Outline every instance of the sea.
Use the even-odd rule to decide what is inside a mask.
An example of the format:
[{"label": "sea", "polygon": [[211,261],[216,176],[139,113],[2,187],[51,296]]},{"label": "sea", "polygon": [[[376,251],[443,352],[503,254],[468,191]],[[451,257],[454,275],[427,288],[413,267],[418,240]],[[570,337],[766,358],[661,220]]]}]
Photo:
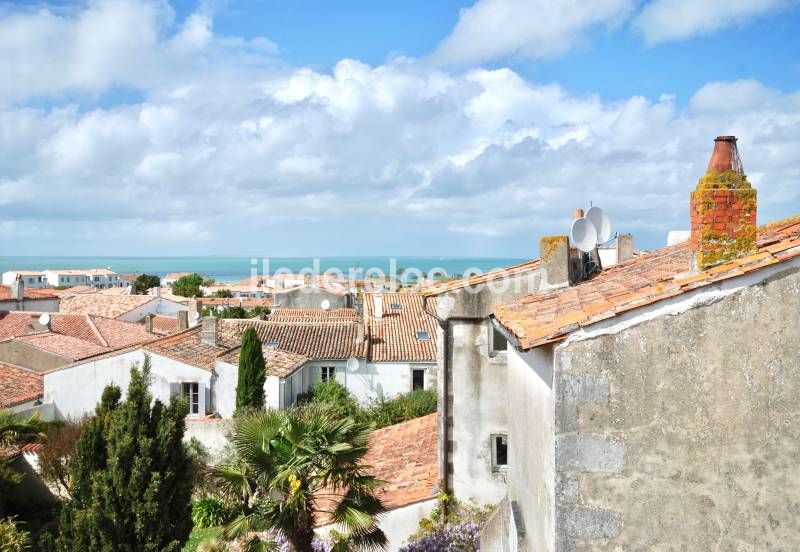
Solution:
[{"label": "sea", "polygon": [[379,271],[387,275],[392,275],[392,267],[399,274],[415,272],[422,275],[451,276],[480,273],[524,262],[527,259],[474,257],[383,257],[379,256],[325,257],[318,258],[304,257],[271,257],[215,256],[176,257],[63,256],[0,256],[0,273],[12,270],[78,269],[87,268],[108,268],[120,274],[148,273],[162,277],[171,272],[195,272],[218,282],[234,282],[250,277],[255,269],[258,275],[273,274],[279,271],[284,272],[298,273],[305,269],[322,273],[332,270],[340,271],[346,277],[353,275],[357,278]]}]

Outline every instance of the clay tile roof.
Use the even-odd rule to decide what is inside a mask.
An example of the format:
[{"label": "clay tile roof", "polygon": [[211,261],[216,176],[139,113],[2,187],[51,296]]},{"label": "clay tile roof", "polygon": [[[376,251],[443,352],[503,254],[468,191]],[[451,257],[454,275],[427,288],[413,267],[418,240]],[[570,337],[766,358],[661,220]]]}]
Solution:
[{"label": "clay tile roof", "polygon": [[[423,309],[423,294],[407,292],[405,293],[383,293],[383,314],[381,320],[374,320],[374,294],[364,294],[365,314],[370,346],[370,358],[374,361],[424,361],[435,362],[437,355],[437,320]],[[428,310],[436,313],[436,298],[430,298],[428,302]],[[421,340],[417,338],[417,332],[427,332],[429,339]]]},{"label": "clay tile roof", "polygon": [[43,376],[25,369],[3,363],[0,363],[0,408],[10,408],[31,401],[35,400],[43,396]]},{"label": "clay tile roof", "polygon": [[[56,298],[59,296],[51,290],[47,289],[38,289],[25,287],[23,290],[24,295],[24,299],[28,300],[37,299],[51,299]],[[11,287],[10,285],[0,285],[0,301],[7,301],[12,300]]]},{"label": "clay tile roof", "polygon": [[628,311],[720,281],[742,275],[800,255],[800,215],[760,227],[758,231],[758,253],[717,265],[697,273],[690,273],[692,251],[688,242],[646,253],[603,271],[593,278],[571,287],[529,295],[513,303],[497,307],[494,314],[497,320],[516,337],[522,350],[563,339],[574,330]]},{"label": "clay tile roof", "polygon": [[64,296],[61,301],[60,308],[60,312],[72,314],[90,314],[102,316],[108,318],[116,318],[138,307],[158,298],[147,295],[137,295],[117,296],[98,294],[89,294],[87,295]]},{"label": "clay tile roof", "polygon": [[[268,347],[262,347],[263,356],[265,361],[268,375],[271,375],[283,378],[290,375],[311,359],[303,355]],[[218,358],[222,361],[238,366],[239,358],[241,347],[238,347],[222,355]]]},{"label": "clay tile roof", "polygon": [[540,264],[540,259],[535,259],[529,261],[508,267],[465,278],[449,281],[439,283],[422,288],[420,291],[424,296],[431,296],[484,283],[495,280],[527,274],[538,269]]},{"label": "clay tile roof", "polygon": [[178,321],[177,317],[172,317],[160,315],[154,315],[152,321],[152,328],[154,333],[161,335],[170,335],[176,333],[178,329]]},{"label": "clay tile roof", "polygon": [[41,313],[29,312],[0,312],[0,339],[14,339],[73,360],[81,359],[152,340],[153,336],[145,331],[140,325],[96,316],[53,313],[49,313],[50,321],[49,328],[40,324],[38,320]]},{"label": "clay tile roof", "polygon": [[[378,479],[386,482],[376,493],[387,509],[391,510],[419,502],[436,498],[438,491],[439,474],[437,455],[437,414],[435,413],[376,430],[370,435],[368,451],[363,458],[362,464],[369,467],[365,470]],[[330,517],[325,513],[317,521],[317,525],[321,526],[331,522]],[[327,505],[328,498],[321,501],[323,507]]]},{"label": "clay tile roof", "polygon": [[214,369],[216,358],[221,355],[228,352],[232,347],[239,344],[226,343],[222,340],[218,346],[207,345],[202,343],[200,334],[202,325],[198,325],[180,333],[153,341],[147,344],[142,348],[156,354],[182,362],[186,364],[210,371]]},{"label": "clay tile roof", "polygon": [[[240,306],[245,308],[262,307],[272,307],[274,301],[270,298],[241,298],[237,297],[231,298],[225,298],[203,297],[201,300],[203,306],[219,305],[224,306]],[[178,301],[186,301],[186,298],[175,296]],[[162,292],[162,297],[164,297],[166,293]]]},{"label": "clay tile roof", "polygon": [[320,309],[292,308],[278,308],[271,311],[268,320],[275,321],[296,321],[300,322],[313,320],[322,321],[351,320],[358,320],[358,315],[357,310],[352,308],[341,308],[328,310]]},{"label": "clay tile roof", "polygon": [[239,345],[242,333],[249,324],[253,326],[262,342],[266,343],[270,342],[277,343],[279,349],[307,356],[311,359],[347,359],[351,357],[365,358],[366,354],[366,340],[358,341],[358,320],[340,320],[320,322],[313,319],[309,321],[295,322],[248,320],[221,320],[221,331],[227,334],[226,339],[235,341]]}]

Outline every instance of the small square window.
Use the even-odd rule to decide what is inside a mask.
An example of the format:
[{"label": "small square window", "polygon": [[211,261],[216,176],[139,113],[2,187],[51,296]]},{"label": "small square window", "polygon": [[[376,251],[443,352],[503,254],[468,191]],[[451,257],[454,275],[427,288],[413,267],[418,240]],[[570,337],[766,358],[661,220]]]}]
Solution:
[{"label": "small square window", "polygon": [[507,435],[499,434],[491,435],[492,453],[492,467],[494,471],[502,471],[507,469],[508,461]]},{"label": "small square window", "polygon": [[264,345],[268,348],[276,349],[280,347],[280,342],[277,340],[269,340],[264,343]]},{"label": "small square window", "polygon": [[425,375],[425,369],[412,369],[412,390],[423,390],[425,387],[424,383]]},{"label": "small square window", "polygon": [[335,379],[335,366],[321,366],[321,380],[324,381],[331,380]]},{"label": "small square window", "polygon": [[504,335],[490,322],[489,327],[489,339],[490,353],[495,354],[501,352],[506,352],[508,347],[508,342]]},{"label": "small square window", "polygon": [[418,331],[417,330],[416,335],[417,340],[422,341],[428,341],[432,338],[430,332],[424,331]]},{"label": "small square window", "polygon": [[398,303],[392,303],[391,306],[392,310],[400,310],[402,309],[402,305]]}]

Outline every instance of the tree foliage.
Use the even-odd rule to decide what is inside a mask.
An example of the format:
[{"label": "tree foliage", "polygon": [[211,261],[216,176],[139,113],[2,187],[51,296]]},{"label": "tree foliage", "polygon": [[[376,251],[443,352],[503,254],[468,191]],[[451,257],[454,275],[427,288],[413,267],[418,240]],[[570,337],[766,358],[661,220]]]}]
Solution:
[{"label": "tree foliage", "polygon": [[56,488],[62,496],[70,496],[71,482],[69,464],[76,451],[76,447],[82,431],[82,422],[67,421],[49,424],[46,430],[43,447],[39,455],[40,474],[43,480]]},{"label": "tree foliage", "polygon": [[202,297],[203,293],[201,287],[204,283],[203,277],[196,273],[183,276],[174,282],[171,287],[173,294],[185,297]]},{"label": "tree foliage", "polygon": [[160,287],[161,282],[159,277],[155,275],[141,274],[133,281],[134,294],[146,294],[149,289],[156,287]]},{"label": "tree foliage", "polygon": [[[0,447],[11,446],[24,443],[42,440],[44,426],[38,415],[27,417],[22,417],[8,410],[0,410]],[[11,463],[5,455],[0,454],[0,518],[6,514],[7,501],[11,496],[14,487],[22,481],[24,475],[12,468]]]},{"label": "tree foliage", "polygon": [[191,516],[192,464],[182,443],[185,427],[186,403],[174,396],[167,406],[149,394],[150,360],[146,355],[142,369],[133,366],[126,400],[122,402],[120,388],[107,386],[93,417],[86,420],[70,464],[71,500],[65,504],[60,518],[57,548],[62,552],[82,551],[179,551],[191,532]]},{"label": "tree foliage", "polygon": [[264,386],[266,379],[266,369],[261,342],[254,328],[251,326],[244,330],[239,358],[237,387],[236,392],[236,411],[264,408]]},{"label": "tree foliage", "polygon": [[230,289],[218,289],[220,290],[216,290],[213,294],[213,297],[220,298],[232,298],[233,294]]},{"label": "tree foliage", "polygon": [[226,528],[223,534],[228,538],[252,538],[252,531],[270,531],[287,539],[296,551],[311,551],[315,525],[324,513],[331,522],[345,527],[349,550],[384,549],[388,540],[378,525],[378,519],[387,510],[375,493],[382,482],[370,475],[362,462],[368,447],[368,438],[373,426],[357,422],[352,418],[338,418],[324,405],[310,405],[292,410],[269,410],[238,418],[233,439],[239,458],[237,463],[216,467],[214,473],[223,489],[240,497],[240,514]]}]

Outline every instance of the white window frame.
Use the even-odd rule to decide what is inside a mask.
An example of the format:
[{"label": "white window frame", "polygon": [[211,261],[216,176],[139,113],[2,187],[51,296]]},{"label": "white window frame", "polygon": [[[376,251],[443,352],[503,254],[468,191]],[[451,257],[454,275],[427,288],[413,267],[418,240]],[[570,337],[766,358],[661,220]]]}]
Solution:
[{"label": "white window frame", "polygon": [[[508,469],[508,434],[495,433],[490,435],[492,470],[494,472],[506,472]],[[506,449],[505,454],[506,464],[498,464],[498,440],[500,439],[504,440]]]},{"label": "white window frame", "polygon": [[325,365],[320,367],[320,381],[324,381],[331,380],[336,381],[336,366]]},{"label": "white window frame", "polygon": [[420,389],[424,390],[426,388],[425,384],[426,368],[412,367],[411,370],[411,381],[410,390],[413,391],[415,390],[414,383],[414,376],[416,372],[422,372],[422,386]]},{"label": "white window frame", "polygon": [[188,400],[189,408],[188,416],[201,416],[205,415],[204,408],[205,404],[205,390],[203,385],[198,382],[188,382],[181,382],[179,388],[181,397]]}]

